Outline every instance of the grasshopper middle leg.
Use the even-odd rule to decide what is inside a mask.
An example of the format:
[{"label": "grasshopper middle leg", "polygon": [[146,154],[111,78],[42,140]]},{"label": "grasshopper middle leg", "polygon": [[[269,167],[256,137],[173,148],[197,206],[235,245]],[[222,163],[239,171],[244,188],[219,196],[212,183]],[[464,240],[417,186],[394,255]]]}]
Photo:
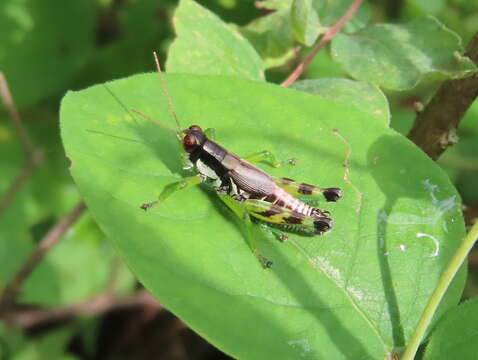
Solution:
[{"label": "grasshopper middle leg", "polygon": [[297,163],[297,159],[289,159],[285,161],[278,161],[274,154],[269,151],[265,150],[263,151],[257,152],[244,157],[244,159],[252,163],[263,162],[261,161],[266,161],[271,165],[276,168],[282,167],[286,164],[294,165]]}]

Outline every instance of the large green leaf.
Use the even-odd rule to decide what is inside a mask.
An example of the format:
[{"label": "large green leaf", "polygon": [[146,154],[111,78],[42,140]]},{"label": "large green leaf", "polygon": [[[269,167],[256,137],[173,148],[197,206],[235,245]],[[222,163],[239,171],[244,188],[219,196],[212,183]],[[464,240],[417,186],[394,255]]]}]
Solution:
[{"label": "large green leaf", "polygon": [[294,82],[290,87],[297,90],[304,91],[330,100],[339,103],[346,103],[355,106],[358,110],[363,111],[368,113],[369,117],[376,119],[385,125],[389,127],[390,119],[389,105],[385,96],[378,87],[372,84],[347,79],[335,78],[325,78],[321,79],[305,80]]},{"label": "large green leaf", "polygon": [[[325,203],[320,206],[330,211],[335,223],[331,232],[321,237],[307,237],[291,234],[289,242],[281,243],[257,226],[258,248],[275,263],[272,269],[264,270],[250,251],[243,237],[244,230],[239,221],[218,199],[214,193],[201,186],[177,193],[161,205],[146,213],[139,209],[140,204],[154,199],[165,185],[178,179],[182,173],[175,136],[152,122],[127,113],[126,109],[137,109],[174,127],[156,74],[144,74],[70,93],[63,99],[61,111],[62,135],[67,155],[72,160],[71,172],[94,217],[139,278],[163,304],[215,345],[236,357],[247,359],[313,359],[320,358],[339,359],[382,358],[403,344],[410,335],[444,267],[454,252],[464,233],[460,199],[444,173],[425,155],[405,138],[352,106],[272,85],[238,78],[176,74],[166,76],[179,118],[184,127],[194,124],[216,128],[219,142],[235,153],[245,154],[268,148],[280,159],[299,158],[298,165],[275,169],[260,165],[272,174],[324,186],[341,186],[345,195],[338,203]],[[463,288],[463,271],[446,297],[442,311],[457,303]]]},{"label": "large green leaf", "polygon": [[263,80],[264,76],[263,71],[265,66],[259,56],[249,42],[235,29],[230,27],[214,14],[191,0],[182,0],[175,12],[174,21],[177,37],[171,46],[168,57],[167,66],[169,72],[184,72],[200,74],[233,75],[250,79]]},{"label": "large green leaf", "polygon": [[475,359],[478,352],[478,333],[476,329],[476,324],[478,317],[478,298],[468,301],[449,311],[439,323],[433,332],[429,343],[427,346],[424,358],[426,360],[445,360],[450,359],[471,360]]},{"label": "large green leaf", "polygon": [[335,37],[332,43],[332,54],[348,73],[356,79],[374,83],[385,88],[401,90],[413,88],[423,76],[429,73],[437,73],[449,78],[459,78],[470,74],[477,69],[470,59],[461,55],[463,51],[460,38],[455,33],[448,29],[434,18],[430,16],[415,20],[405,25],[379,24],[365,28],[351,35],[339,34]]}]

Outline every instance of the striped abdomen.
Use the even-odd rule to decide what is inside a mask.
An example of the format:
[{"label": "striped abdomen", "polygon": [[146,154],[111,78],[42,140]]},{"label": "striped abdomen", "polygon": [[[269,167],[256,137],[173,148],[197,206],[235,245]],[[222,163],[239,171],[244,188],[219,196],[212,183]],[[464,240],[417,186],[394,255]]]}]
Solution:
[{"label": "striped abdomen", "polygon": [[283,189],[276,185],[273,194],[267,196],[264,200],[276,205],[286,208],[296,213],[301,214],[305,216],[312,216],[318,212],[322,213],[321,211],[310,206],[301,201],[290,194]]}]

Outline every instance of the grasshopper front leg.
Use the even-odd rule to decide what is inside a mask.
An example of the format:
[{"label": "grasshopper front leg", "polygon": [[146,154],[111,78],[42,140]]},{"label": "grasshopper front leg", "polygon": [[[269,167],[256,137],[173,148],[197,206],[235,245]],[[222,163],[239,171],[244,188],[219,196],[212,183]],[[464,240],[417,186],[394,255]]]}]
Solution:
[{"label": "grasshopper front leg", "polygon": [[151,202],[142,204],[140,207],[141,209],[145,210],[145,211],[154,206],[157,205],[165,200],[171,195],[177,191],[185,189],[199,184],[203,182],[203,178],[198,175],[194,175],[196,176],[187,177],[175,182],[169,184],[165,186],[165,187],[159,195],[158,200]]}]

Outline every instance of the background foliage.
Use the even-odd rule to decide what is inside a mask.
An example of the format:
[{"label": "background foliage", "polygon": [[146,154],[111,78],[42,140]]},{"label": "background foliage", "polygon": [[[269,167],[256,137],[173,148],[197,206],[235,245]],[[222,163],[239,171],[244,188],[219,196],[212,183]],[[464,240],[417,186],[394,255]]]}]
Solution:
[{"label": "background foliage", "polygon": [[[66,233],[27,280],[18,299],[19,315],[25,309],[77,309],[108,291],[117,295],[105,298],[113,312],[94,304],[96,316],[55,318],[32,324],[17,322],[18,328],[0,326],[0,358],[107,358],[216,359],[229,357],[209,345],[152,300],[119,311],[115,304],[138,294],[138,284],[123,262],[125,258],[137,277],[169,308],[222,350],[241,358],[279,357],[286,352],[312,357],[319,343],[331,358],[374,358],[403,350],[438,276],[464,234],[459,197],[463,199],[468,226],[478,213],[477,166],[478,107],[473,105],[458,128],[459,144],[447,150],[438,162],[447,175],[396,132],[406,135],[413,124],[417,104],[426,102],[444,79],[462,77],[474,71],[470,60],[460,55],[478,27],[478,5],[463,0],[399,1],[387,5],[366,1],[340,34],[315,57],[303,77],[291,86],[317,98],[270,86],[261,82],[281,83],[322,34],[348,9],[350,1],[309,1],[271,0],[262,2],[226,0],[192,2],[156,1],[85,0],[74,2],[5,0],[0,7],[0,64],[35,146],[44,150],[44,159],[0,217],[0,288],[14,274],[50,228],[84,196],[91,208]],[[229,221],[211,194],[199,190],[178,196],[163,210],[173,216],[162,230],[155,219],[162,213],[138,214],[131,205],[150,199],[177,171],[174,142],[157,127],[142,120],[137,129],[117,100],[160,119],[167,109],[155,76],[138,76],[67,96],[62,106],[62,130],[74,177],[83,196],[71,179],[59,132],[59,104],[64,92],[153,69],[151,50],[157,50],[169,73],[191,73],[197,76],[167,76],[181,118],[216,127],[220,141],[241,155],[260,146],[277,152],[280,158],[300,157],[299,167],[275,172],[313,183],[327,183],[331,177],[342,181],[344,156],[350,146],[352,155],[352,184],[339,184],[356,196],[355,181],[371,202],[364,201],[364,216],[337,226],[326,243],[294,238],[289,244],[277,244],[270,238],[262,246],[277,257],[275,277],[261,271],[241,242],[240,228]],[[470,301],[449,312],[438,325],[422,358],[444,359],[460,345],[461,333],[474,338],[465,319],[476,318],[476,301]],[[5,192],[23,166],[23,151],[4,110],[0,114],[0,191]],[[450,290],[438,315],[463,300],[476,295],[476,253],[470,254],[470,273],[463,293],[464,270]],[[285,148],[281,141],[292,134],[301,138],[305,130],[325,136],[320,151],[331,151],[322,169],[311,167],[315,154],[289,142]],[[356,296],[355,303],[379,334],[368,334],[340,297]],[[360,248],[361,235],[375,239],[382,233],[395,256],[377,258],[378,243]],[[440,249],[440,257],[423,260],[424,254],[433,254],[432,241],[416,243],[416,232],[448,239]],[[433,226],[414,221],[407,225],[398,215],[408,212],[421,216],[442,210]],[[355,210],[355,196],[332,208],[339,222]],[[317,268],[294,257],[298,247],[310,257],[322,259]],[[324,333],[313,344],[291,336],[301,332]],[[350,261],[365,264],[358,273],[338,280],[335,274],[350,271]],[[316,282],[313,287],[286,288],[293,279]],[[264,107],[250,111],[245,105],[257,98],[263,99]],[[454,337],[442,339],[457,322],[464,328]],[[292,343],[274,349],[279,332]],[[252,299],[267,298],[268,304],[250,304],[236,294]],[[328,326],[343,334],[325,341]],[[322,307],[333,309],[328,320],[319,319]],[[212,283],[227,294],[215,294],[206,288]],[[141,147],[108,134],[144,142]],[[464,359],[475,350],[460,346]],[[341,119],[342,123],[325,120],[313,123],[314,115],[322,119]],[[349,339],[357,330],[365,332],[354,342]],[[216,78],[216,74],[257,81]],[[332,134],[337,126],[346,143]],[[392,224],[382,228],[378,214]],[[238,331],[224,330],[224,323],[233,324]],[[223,242],[219,235],[228,231],[233,235]],[[158,245],[168,256],[156,258]],[[373,161],[378,156],[385,158],[377,168]],[[190,242],[178,241],[188,231]],[[208,105],[200,95],[215,99]],[[273,101],[278,98],[288,99],[281,105]],[[290,312],[281,312],[280,307],[291,306]],[[110,194],[116,183],[117,199]],[[237,261],[229,275],[227,266]],[[359,220],[365,230],[356,231]],[[260,317],[272,322],[253,322]],[[189,297],[202,301],[183,301]]]}]

